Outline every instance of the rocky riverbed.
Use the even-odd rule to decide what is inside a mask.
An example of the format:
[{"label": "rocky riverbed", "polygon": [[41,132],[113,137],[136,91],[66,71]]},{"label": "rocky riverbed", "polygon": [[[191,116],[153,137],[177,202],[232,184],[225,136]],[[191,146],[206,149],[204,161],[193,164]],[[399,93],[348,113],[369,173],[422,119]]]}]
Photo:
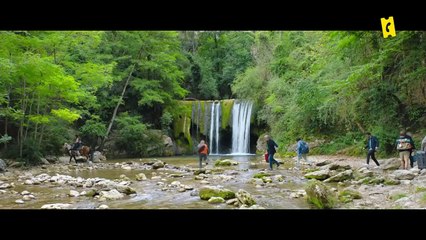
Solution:
[{"label": "rocky riverbed", "polygon": [[53,164],[48,164],[27,169],[8,167],[0,175],[0,208],[7,209],[21,208],[26,209],[105,209],[109,208],[130,209],[236,209],[307,209],[316,207],[306,202],[306,188],[310,179],[317,179],[329,187],[330,193],[339,201],[332,207],[346,209],[411,209],[424,208],[426,204],[426,195],[425,170],[420,171],[416,166],[410,170],[399,170],[399,161],[395,158],[380,160],[381,168],[363,167],[365,159],[340,156],[310,156],[316,166],[303,165],[299,168],[294,167],[294,159],[280,159],[283,164],[277,169],[269,171],[261,156],[210,156],[209,163],[199,170],[196,157],[109,160],[99,163],[77,163],[67,164],[67,159],[63,159]]}]

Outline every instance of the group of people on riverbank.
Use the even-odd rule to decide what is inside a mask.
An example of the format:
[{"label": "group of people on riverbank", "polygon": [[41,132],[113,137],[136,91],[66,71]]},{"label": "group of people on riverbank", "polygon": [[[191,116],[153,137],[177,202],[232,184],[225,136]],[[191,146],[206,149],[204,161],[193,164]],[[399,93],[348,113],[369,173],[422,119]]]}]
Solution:
[{"label": "group of people on riverbank", "polygon": [[[414,165],[414,155],[416,151],[415,143],[412,138],[412,134],[402,130],[400,134],[395,143],[396,149],[399,153],[399,157],[401,162],[402,169],[409,169],[409,165],[412,168]],[[367,135],[367,143],[366,148],[368,149],[366,166],[369,167],[370,156],[376,164],[378,168],[380,165],[375,157],[375,153],[379,147],[379,142],[377,138],[368,132]],[[421,143],[420,151],[424,151],[422,153],[426,150],[426,135]]]},{"label": "group of people on riverbank", "polygon": [[[413,140],[411,134],[401,130],[400,135],[396,140],[395,144],[400,157],[403,169],[409,169],[409,162],[412,169],[414,162],[413,156],[416,148]],[[367,143],[365,147],[367,150],[367,157],[365,166],[369,167],[370,159],[372,159],[378,168],[380,165],[376,158],[375,154],[379,148],[379,141],[377,137],[368,132],[367,133]],[[274,156],[277,151],[278,145],[269,135],[265,135],[264,137],[266,144],[265,160],[269,163],[269,169],[273,171],[273,165],[280,166],[280,163],[274,159]],[[310,165],[314,163],[306,157],[309,152],[309,145],[300,138],[296,138],[296,150],[297,156],[296,169],[298,169],[300,165],[300,160],[302,159]],[[208,146],[203,139],[198,146],[199,160],[199,166],[202,167],[203,159],[207,165]],[[426,135],[422,141],[420,151],[426,151]]]}]

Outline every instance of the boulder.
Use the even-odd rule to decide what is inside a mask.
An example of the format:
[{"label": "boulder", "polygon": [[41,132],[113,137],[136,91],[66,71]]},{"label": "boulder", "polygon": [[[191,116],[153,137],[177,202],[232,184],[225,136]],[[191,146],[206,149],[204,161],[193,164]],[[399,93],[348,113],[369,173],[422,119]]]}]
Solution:
[{"label": "boulder", "polygon": [[72,190],[70,190],[69,195],[71,197],[78,197],[80,195],[78,191]]},{"label": "boulder", "polygon": [[221,197],[212,197],[207,201],[210,203],[223,203],[226,201]]},{"label": "boulder", "polygon": [[222,189],[215,187],[205,187],[201,189],[200,189],[199,193],[200,199],[205,200],[207,200],[211,198],[212,197],[220,197],[226,200],[230,199],[235,198],[235,193],[230,190],[226,189]]},{"label": "boulder", "polygon": [[408,170],[398,170],[394,171],[392,175],[394,175],[396,179],[401,180],[410,180],[415,179],[413,178],[417,175],[412,172]]},{"label": "boulder", "polygon": [[343,171],[351,169],[351,166],[349,165],[343,165],[332,163],[334,164],[327,165],[329,170]]},{"label": "boulder", "polygon": [[230,199],[226,201],[226,204],[229,205],[235,205],[233,204],[238,203],[238,198],[232,198],[234,199]]},{"label": "boulder", "polygon": [[133,194],[136,193],[136,190],[129,186],[121,184],[116,184],[118,185],[115,185],[116,190],[121,193],[123,193],[127,195]]},{"label": "boulder", "polygon": [[147,178],[145,174],[144,173],[140,173],[136,175],[136,180],[139,181],[147,180]]},{"label": "boulder", "polygon": [[103,161],[106,161],[106,156],[101,153],[102,152],[96,151],[93,154],[93,162],[95,163],[99,163]]},{"label": "boulder", "polygon": [[108,191],[101,191],[100,194],[100,198],[104,198],[108,200],[115,200],[120,199],[124,197],[124,195],[120,193],[120,192],[115,189]]},{"label": "boulder", "polygon": [[70,204],[56,203],[54,204],[46,204],[41,207],[41,209],[69,209],[73,206]]},{"label": "boulder", "polygon": [[332,162],[331,160],[326,160],[316,163],[316,166],[320,167],[323,166],[333,163]]},{"label": "boulder", "polygon": [[336,201],[334,193],[330,190],[330,188],[323,183],[317,180],[313,180],[311,181],[310,181],[305,189],[307,196],[307,201],[313,204],[317,207],[321,209],[326,208],[333,208],[335,205]]},{"label": "boulder", "polygon": [[354,198],[355,199],[361,199],[362,197],[361,193],[352,188],[347,188],[345,189],[339,193],[339,201],[343,202],[344,203],[352,202]]},{"label": "boulder", "polygon": [[21,195],[30,195],[31,193],[29,191],[25,190],[21,192]]},{"label": "boulder", "polygon": [[0,172],[2,172],[6,171],[6,164],[4,160],[0,159]]},{"label": "boulder", "polygon": [[236,196],[239,202],[248,206],[252,206],[252,205],[256,204],[256,202],[252,196],[251,195],[251,194],[246,191],[242,189],[239,189],[237,193],[236,192]]},{"label": "boulder", "polygon": [[152,165],[153,169],[156,169],[163,168],[165,164],[163,164],[165,163],[161,161],[157,161]]},{"label": "boulder", "polygon": [[303,176],[306,178],[311,179],[323,180],[328,178],[329,176],[330,178],[330,170],[326,169],[321,170],[307,173]]},{"label": "boulder", "polygon": [[392,158],[390,159],[384,160],[381,166],[382,169],[385,170],[396,170],[400,168],[401,164],[401,160],[397,158]]},{"label": "boulder", "polygon": [[29,201],[34,198],[30,197],[30,195],[24,195],[22,198],[23,201]]},{"label": "boulder", "polygon": [[374,174],[375,173],[366,168],[360,168],[356,173],[356,178],[359,179],[367,177],[373,177]]},{"label": "boulder", "polygon": [[325,180],[324,182],[339,182],[347,180],[352,179],[352,175],[353,171],[350,169],[339,173],[338,174],[331,177]]},{"label": "boulder", "polygon": [[219,160],[215,162],[215,166],[225,166],[238,165],[239,163],[233,160],[227,159],[223,160]]},{"label": "boulder", "polygon": [[164,156],[173,156],[175,151],[174,150],[174,144],[170,136],[162,135],[163,142],[164,146],[163,153]]},{"label": "boulder", "polygon": [[49,165],[50,164],[48,160],[45,158],[40,158],[41,163],[47,165]]}]

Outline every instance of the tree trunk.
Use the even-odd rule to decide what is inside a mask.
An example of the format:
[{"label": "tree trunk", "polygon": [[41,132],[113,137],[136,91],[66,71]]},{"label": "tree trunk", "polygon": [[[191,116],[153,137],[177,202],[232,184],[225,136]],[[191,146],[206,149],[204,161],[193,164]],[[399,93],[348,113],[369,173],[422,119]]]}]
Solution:
[{"label": "tree trunk", "polygon": [[[28,133],[30,126],[30,119],[28,119],[26,128],[24,138],[24,142],[27,139]],[[31,101],[29,105],[29,115],[30,115],[32,111],[32,107],[34,102],[34,96],[35,92],[33,92]]]},{"label": "tree trunk", "polygon": [[42,125],[41,130],[40,136],[39,140],[38,145],[41,146],[42,141],[45,128],[45,125]]},{"label": "tree trunk", "polygon": [[23,89],[22,104],[21,104],[23,115],[20,122],[19,133],[19,154],[20,158],[22,158],[23,150],[23,126],[25,118],[26,110],[26,82],[24,78],[23,83]]},{"label": "tree trunk", "polygon": [[366,132],[365,130],[357,120],[356,122],[355,122],[358,127],[363,134],[367,133]]},{"label": "tree trunk", "polygon": [[[8,114],[6,114],[5,119],[4,130],[4,134],[7,135],[8,135]],[[5,111],[9,111],[10,103],[10,86],[8,89],[7,98],[6,108],[7,110]],[[4,144],[4,148],[6,152],[7,150],[7,140]]]},{"label": "tree trunk", "polygon": [[107,139],[110,132],[115,119],[117,114],[118,109],[121,104],[125,93],[130,80],[133,73],[134,72],[135,64],[133,64],[124,86],[120,97],[115,108],[110,122],[105,136],[101,142],[101,143],[98,150],[101,151],[102,151],[104,145]]},{"label": "tree trunk", "polygon": [[[39,122],[36,122],[34,132],[34,137],[35,141],[37,139],[38,123]],[[40,108],[40,96],[38,96],[37,108],[36,113],[38,116],[40,112],[40,110],[39,112]]]}]

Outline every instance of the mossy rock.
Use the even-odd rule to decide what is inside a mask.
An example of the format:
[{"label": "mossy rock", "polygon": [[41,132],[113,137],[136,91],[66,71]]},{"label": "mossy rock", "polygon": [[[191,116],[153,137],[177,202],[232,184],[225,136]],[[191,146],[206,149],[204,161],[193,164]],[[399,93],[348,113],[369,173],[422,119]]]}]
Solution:
[{"label": "mossy rock", "polygon": [[318,171],[321,169],[317,167],[313,167],[315,168],[308,168],[303,171],[303,173],[306,173],[304,174],[308,173]]},{"label": "mossy rock", "polygon": [[416,187],[415,193],[416,192],[417,193],[421,192],[425,192],[426,190],[426,188],[424,187]]},{"label": "mossy rock", "polygon": [[338,198],[341,203],[349,203],[353,201],[353,198],[349,196],[346,195],[340,196],[340,194]]},{"label": "mossy rock", "polygon": [[372,179],[372,177],[365,177],[361,179],[360,180],[362,184],[370,184],[370,182]]},{"label": "mossy rock", "polygon": [[[339,194],[339,200],[341,200],[341,198],[346,199],[346,198],[357,199],[361,199],[362,197],[361,193],[360,193],[357,191],[350,189],[346,189],[342,191]],[[341,202],[343,202],[342,200]]]},{"label": "mossy rock", "polygon": [[313,172],[310,172],[304,175],[305,178],[310,179],[324,180],[330,177],[330,171],[328,169],[324,169],[322,170],[317,171]]},{"label": "mossy rock", "polygon": [[346,170],[344,171],[339,173],[325,180],[324,182],[339,182],[347,180],[352,179],[352,175],[353,171],[351,170]]},{"label": "mossy rock", "polygon": [[359,171],[354,171],[355,180],[360,180],[364,178],[368,177],[372,178],[374,176],[374,172],[367,170],[361,171],[357,170]]},{"label": "mossy rock", "polygon": [[386,180],[385,178],[384,184],[387,185],[399,185],[400,183],[400,181],[395,179],[387,178]]},{"label": "mossy rock", "polygon": [[374,178],[370,180],[370,184],[374,184],[378,185],[376,184],[381,184],[385,182],[385,179],[382,177],[376,177],[378,178]]},{"label": "mossy rock", "polygon": [[336,200],[335,195],[330,189],[330,188],[323,183],[317,180],[313,180],[309,181],[305,189],[307,196],[307,201],[312,204],[318,208],[322,209],[326,209],[333,208],[335,205],[337,201]]},{"label": "mossy rock", "polygon": [[88,191],[87,189],[85,196],[89,197],[93,197],[99,193],[94,189],[89,189]]},{"label": "mossy rock", "polygon": [[237,196],[239,202],[248,206],[251,206],[256,204],[256,202],[252,196],[251,194],[246,191],[240,188],[236,195],[236,198]]},{"label": "mossy rock", "polygon": [[121,193],[125,193],[123,194],[129,195],[137,192],[136,191],[136,190],[129,186],[117,185],[116,184],[116,189]]},{"label": "mossy rock", "polygon": [[398,193],[400,194],[397,194],[390,196],[390,199],[394,201],[396,201],[402,198],[408,197],[407,196],[407,195],[403,193]]},{"label": "mossy rock", "polygon": [[234,104],[234,100],[232,99],[228,99],[230,100],[224,100],[220,101],[221,107],[221,115],[222,113],[221,120],[221,128],[224,129],[225,129],[232,124],[231,123],[232,109]]},{"label": "mossy rock", "polygon": [[206,169],[199,169],[194,171],[194,175],[205,174],[206,173]]},{"label": "mossy rock", "polygon": [[340,171],[350,170],[351,168],[351,166],[349,165],[342,165],[336,164],[332,164],[330,165],[329,166],[329,170],[333,170]]},{"label": "mossy rock", "polygon": [[215,162],[215,166],[231,166],[232,165],[230,161],[223,161],[219,160]]},{"label": "mossy rock", "polygon": [[208,200],[212,197],[220,197],[226,200],[231,199],[236,197],[235,193],[230,190],[226,189],[210,188],[202,188],[199,192],[200,199],[204,200]]},{"label": "mossy rock", "polygon": [[253,178],[260,178],[261,179],[266,176],[271,176],[271,174],[264,172],[260,172],[255,174],[254,173]]},{"label": "mossy rock", "polygon": [[232,160],[226,159],[224,160],[219,160],[215,162],[215,166],[225,166],[238,165],[238,162]]}]

